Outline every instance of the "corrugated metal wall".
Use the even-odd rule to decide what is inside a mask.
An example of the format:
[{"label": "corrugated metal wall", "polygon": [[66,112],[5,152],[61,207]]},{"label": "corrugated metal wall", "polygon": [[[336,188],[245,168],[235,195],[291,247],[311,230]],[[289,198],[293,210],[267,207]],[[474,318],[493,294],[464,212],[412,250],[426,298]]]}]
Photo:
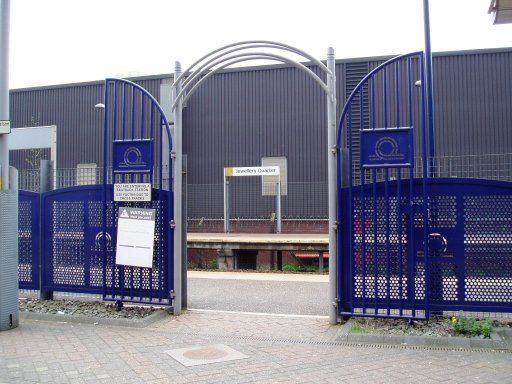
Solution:
[{"label": "corrugated metal wall", "polygon": [[[104,102],[104,81],[98,82],[49,87],[33,88],[10,91],[10,114],[13,128],[24,127],[56,125],[58,146],[57,155],[57,161],[59,168],[75,168],[78,163],[102,163],[103,119],[103,111],[93,107],[98,103]],[[161,78],[136,81],[150,91],[155,97],[159,97]]]},{"label": "corrugated metal wall", "polygon": [[260,166],[262,157],[286,156],[288,160],[288,178],[292,181],[315,181],[326,180],[326,106],[324,93],[310,78],[294,68],[288,68],[233,71],[217,75],[210,81],[206,83],[190,98],[184,111],[184,152],[188,155],[189,183],[215,183],[222,182],[224,166]]},{"label": "corrugated metal wall", "polygon": [[[261,157],[286,156],[288,165],[288,182],[324,183],[327,178],[326,102],[324,93],[316,83],[296,68],[285,66],[259,67],[230,69],[217,74],[199,88],[187,103],[184,112],[184,153],[188,155],[188,181],[190,185],[221,184],[224,166],[253,166],[261,164]],[[502,49],[435,54],[433,60],[437,155],[473,155],[512,152],[512,48]],[[101,163],[103,114],[93,106],[103,100],[103,82],[15,90],[11,91],[11,116],[13,128],[42,125],[58,125],[58,157],[59,167],[75,168],[78,163]],[[338,116],[352,88],[365,73],[384,61],[385,57],[339,60],[336,65],[338,109]],[[161,81],[168,81],[169,75],[132,79],[144,87],[159,100]],[[326,194],[318,197],[320,206],[326,206]]]},{"label": "corrugated metal wall", "polygon": [[512,50],[507,51],[485,52],[474,54],[456,54],[437,56],[433,66],[434,76],[435,111],[437,154],[442,156],[488,154],[512,152]]}]

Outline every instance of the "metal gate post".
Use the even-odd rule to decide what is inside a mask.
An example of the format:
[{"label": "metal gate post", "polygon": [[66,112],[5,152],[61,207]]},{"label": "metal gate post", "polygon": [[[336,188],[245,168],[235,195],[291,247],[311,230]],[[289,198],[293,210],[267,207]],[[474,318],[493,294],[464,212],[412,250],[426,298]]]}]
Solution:
[{"label": "metal gate post", "polygon": [[185,309],[188,307],[187,292],[188,292],[187,285],[188,280],[187,275],[188,258],[187,257],[187,239],[188,225],[187,204],[188,200],[187,195],[187,155],[183,155],[182,168],[182,174],[183,178],[182,183],[182,218],[183,230],[181,234],[182,238],[182,286],[181,284],[182,291],[181,295],[182,299],[182,308]]},{"label": "metal gate post", "polygon": [[337,284],[337,224],[336,220],[337,204],[336,197],[337,193],[336,188],[336,117],[336,89],[334,48],[329,47],[327,54],[327,68],[331,71],[327,75],[327,84],[329,91],[327,95],[327,112],[328,134],[327,138],[328,142],[328,196],[329,218],[329,300],[330,304],[329,309],[329,318],[330,324],[336,324],[338,319],[337,310],[338,305]]},{"label": "metal gate post", "polygon": [[[177,96],[181,90],[181,80],[173,85],[174,89],[173,98],[178,98],[175,101],[177,105],[174,111],[174,138],[173,143],[174,150],[173,173],[174,209],[174,229],[175,233],[174,240],[174,286],[173,311],[174,315],[180,315],[182,308],[182,252],[183,242],[182,232],[184,229],[182,221],[182,128],[182,98]],[[175,79],[178,79],[181,74],[181,63],[175,62]]]},{"label": "metal gate post", "polygon": [[[39,279],[40,284],[39,291],[39,298],[41,301],[46,300],[53,300],[53,291],[47,291],[43,289],[43,287],[45,280],[45,261],[43,247],[44,242],[49,240],[41,238],[44,231],[40,230],[40,235],[41,239],[39,242]],[[42,194],[51,190],[52,160],[40,160],[40,199],[42,198]],[[43,214],[44,210],[44,205],[41,200],[39,216],[39,223],[41,229],[42,227],[44,218]]]}]

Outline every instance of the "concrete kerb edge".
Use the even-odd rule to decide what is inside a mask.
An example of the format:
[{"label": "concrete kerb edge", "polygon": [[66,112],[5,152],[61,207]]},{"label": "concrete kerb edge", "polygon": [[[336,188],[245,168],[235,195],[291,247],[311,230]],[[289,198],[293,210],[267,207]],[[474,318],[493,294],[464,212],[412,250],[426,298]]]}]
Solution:
[{"label": "concrete kerb edge", "polygon": [[501,336],[495,332],[491,333],[491,338],[488,339],[460,337],[444,337],[422,336],[398,335],[366,334],[360,334],[350,333],[352,326],[354,323],[353,319],[349,319],[346,323],[342,325],[338,333],[337,341],[349,343],[378,344],[412,346],[437,347],[441,347],[463,349],[482,349],[505,350],[512,350],[512,343],[507,342],[506,338]]},{"label": "concrete kerb edge", "polygon": [[50,314],[31,312],[20,312],[20,320],[49,321],[63,323],[75,323],[95,325],[102,325],[119,326],[144,328],[152,324],[169,316],[172,316],[166,309],[158,309],[150,315],[143,318],[135,319],[117,318],[108,318],[96,317],[82,316],[63,314]]}]

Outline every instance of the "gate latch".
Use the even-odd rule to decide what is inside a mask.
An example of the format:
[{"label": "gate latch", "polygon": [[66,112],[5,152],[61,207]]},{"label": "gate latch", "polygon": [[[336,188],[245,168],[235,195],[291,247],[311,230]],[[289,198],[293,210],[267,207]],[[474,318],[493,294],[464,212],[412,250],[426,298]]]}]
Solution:
[{"label": "gate latch", "polygon": [[446,252],[447,248],[447,242],[446,238],[439,233],[430,233],[428,236],[428,247],[430,252],[438,253],[442,253]]}]

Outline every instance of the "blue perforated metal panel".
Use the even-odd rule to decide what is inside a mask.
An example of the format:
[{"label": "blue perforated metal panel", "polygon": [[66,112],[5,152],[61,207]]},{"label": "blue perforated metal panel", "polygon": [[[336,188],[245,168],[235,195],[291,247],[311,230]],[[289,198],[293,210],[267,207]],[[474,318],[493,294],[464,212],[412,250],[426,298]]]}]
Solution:
[{"label": "blue perforated metal panel", "polygon": [[40,281],[39,258],[40,230],[39,232],[40,204],[40,198],[39,193],[24,191],[19,191],[18,216],[18,255],[19,259],[18,266],[19,288],[24,289],[38,290]]}]

